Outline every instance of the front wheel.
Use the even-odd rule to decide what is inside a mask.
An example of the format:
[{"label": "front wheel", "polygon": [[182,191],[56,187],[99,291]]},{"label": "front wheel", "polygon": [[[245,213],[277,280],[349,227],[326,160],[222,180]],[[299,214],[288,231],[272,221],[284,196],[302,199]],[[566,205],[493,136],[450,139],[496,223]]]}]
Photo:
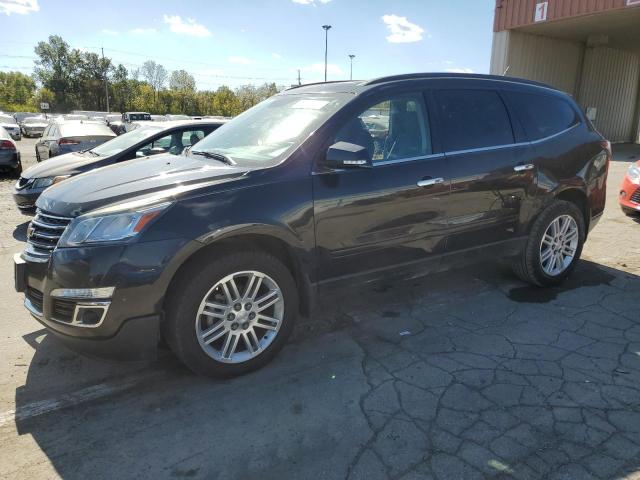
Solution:
[{"label": "front wheel", "polygon": [[216,377],[229,377],[243,374],[261,367],[270,361],[284,345],[293,328],[298,309],[298,294],[292,274],[280,260],[266,253],[254,251],[233,253],[216,256],[204,265],[198,264],[191,265],[173,285],[173,291],[169,293],[164,332],[167,341],[173,351],[191,370],[204,375]]},{"label": "front wheel", "polygon": [[552,286],[560,284],[571,272],[575,267],[580,256],[586,235],[584,218],[582,212],[575,204],[565,201],[556,201],[543,211],[533,225],[525,248],[521,256],[514,265],[514,271],[523,280],[538,286]]}]

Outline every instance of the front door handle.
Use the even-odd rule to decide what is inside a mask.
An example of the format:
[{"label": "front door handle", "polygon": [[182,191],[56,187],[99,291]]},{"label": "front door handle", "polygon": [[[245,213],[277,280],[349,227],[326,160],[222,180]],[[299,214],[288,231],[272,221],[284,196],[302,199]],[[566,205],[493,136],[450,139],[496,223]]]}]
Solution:
[{"label": "front door handle", "polygon": [[524,164],[520,165],[516,165],[514,168],[515,173],[516,172],[520,172],[532,170],[536,167],[535,166],[534,164]]},{"label": "front door handle", "polygon": [[429,178],[418,181],[417,184],[420,187],[426,187],[433,186],[435,185],[444,183],[444,179],[442,178]]}]

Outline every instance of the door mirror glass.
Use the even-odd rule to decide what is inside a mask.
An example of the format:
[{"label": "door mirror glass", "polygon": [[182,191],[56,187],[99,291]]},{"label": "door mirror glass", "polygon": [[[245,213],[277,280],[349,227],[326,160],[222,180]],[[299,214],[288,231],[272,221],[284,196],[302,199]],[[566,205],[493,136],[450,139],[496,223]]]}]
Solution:
[{"label": "door mirror glass", "polygon": [[355,168],[370,167],[372,164],[371,158],[367,149],[363,146],[347,142],[341,141],[330,146],[327,151],[326,160],[328,165],[334,168]]}]

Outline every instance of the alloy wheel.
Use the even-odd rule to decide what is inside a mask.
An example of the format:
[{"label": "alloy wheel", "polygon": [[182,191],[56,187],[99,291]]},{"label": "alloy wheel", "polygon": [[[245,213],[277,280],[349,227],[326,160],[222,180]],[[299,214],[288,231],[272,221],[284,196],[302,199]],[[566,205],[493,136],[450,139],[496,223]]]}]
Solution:
[{"label": "alloy wheel", "polygon": [[553,220],[547,228],[543,236],[540,247],[540,261],[543,271],[548,275],[553,277],[561,274],[570,266],[574,259],[577,251],[579,236],[578,226],[574,218],[569,215],[561,215]]},{"label": "alloy wheel", "polygon": [[259,355],[274,341],[280,329],[284,315],[284,300],[281,290],[275,281],[266,274],[255,271],[244,271],[231,274],[218,281],[205,295],[199,307],[195,322],[196,333],[200,346],[207,355],[221,363],[242,363]]}]

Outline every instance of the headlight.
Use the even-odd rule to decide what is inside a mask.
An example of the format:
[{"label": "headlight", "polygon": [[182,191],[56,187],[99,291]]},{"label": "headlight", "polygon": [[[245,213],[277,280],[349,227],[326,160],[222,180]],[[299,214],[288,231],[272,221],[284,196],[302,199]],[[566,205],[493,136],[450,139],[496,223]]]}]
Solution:
[{"label": "headlight", "polygon": [[78,217],[72,221],[63,234],[59,242],[59,247],[70,247],[88,244],[111,242],[125,240],[136,236],[152,221],[171,205],[169,202],[151,207],[127,212],[102,215],[90,215]]},{"label": "headlight", "polygon": [[632,164],[629,168],[627,172],[627,175],[632,182],[635,183],[640,183],[640,167],[634,164]]},{"label": "headlight", "polygon": [[32,188],[37,189],[42,188],[46,188],[52,185],[60,182],[70,177],[72,175],[61,175],[63,176],[47,177],[37,178],[33,183]]}]

